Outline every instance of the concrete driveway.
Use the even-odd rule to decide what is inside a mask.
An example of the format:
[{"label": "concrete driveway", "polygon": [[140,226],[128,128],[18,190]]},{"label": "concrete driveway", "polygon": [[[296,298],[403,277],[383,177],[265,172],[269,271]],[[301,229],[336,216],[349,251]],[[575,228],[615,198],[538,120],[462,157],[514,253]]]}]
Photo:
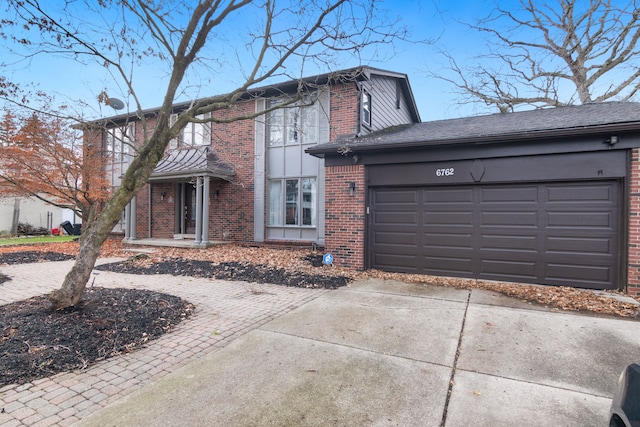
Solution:
[{"label": "concrete driveway", "polygon": [[608,410],[620,372],[629,363],[640,360],[640,321],[553,311],[486,291],[471,291],[376,280],[370,280],[327,293],[241,336],[225,347],[196,360],[79,421],[78,426],[94,426],[466,426],[526,425],[531,426],[607,426]]}]

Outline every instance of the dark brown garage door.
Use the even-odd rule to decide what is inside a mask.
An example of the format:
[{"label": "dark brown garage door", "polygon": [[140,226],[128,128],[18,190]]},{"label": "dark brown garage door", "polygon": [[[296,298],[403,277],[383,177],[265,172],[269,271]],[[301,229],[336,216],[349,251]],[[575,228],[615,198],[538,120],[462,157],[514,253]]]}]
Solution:
[{"label": "dark brown garage door", "polygon": [[372,188],[369,230],[369,266],[381,270],[448,276],[572,286],[599,289],[617,289],[619,270],[619,183],[615,181],[540,183],[509,185],[479,185],[406,188]]}]

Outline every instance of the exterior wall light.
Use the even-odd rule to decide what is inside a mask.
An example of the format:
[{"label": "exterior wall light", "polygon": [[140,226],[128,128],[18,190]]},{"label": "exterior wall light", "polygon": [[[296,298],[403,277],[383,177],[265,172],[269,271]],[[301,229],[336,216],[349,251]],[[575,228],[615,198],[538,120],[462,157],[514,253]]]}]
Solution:
[{"label": "exterior wall light", "polygon": [[354,182],[350,182],[348,183],[349,187],[349,192],[350,196],[353,196],[355,194],[356,188],[356,183]]}]

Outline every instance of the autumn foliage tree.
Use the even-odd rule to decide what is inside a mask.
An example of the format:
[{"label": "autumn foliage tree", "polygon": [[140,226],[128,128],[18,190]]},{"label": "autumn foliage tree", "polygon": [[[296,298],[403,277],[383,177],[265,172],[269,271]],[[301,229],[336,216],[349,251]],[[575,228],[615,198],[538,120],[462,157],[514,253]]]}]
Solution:
[{"label": "autumn foliage tree", "polygon": [[99,204],[109,197],[109,188],[104,176],[91,172],[100,169],[100,151],[88,152],[83,153],[82,135],[70,126],[69,121],[47,115],[30,112],[22,115],[13,110],[5,109],[0,126],[0,196],[19,196],[34,197],[57,207],[71,209],[86,222],[94,213]]}]

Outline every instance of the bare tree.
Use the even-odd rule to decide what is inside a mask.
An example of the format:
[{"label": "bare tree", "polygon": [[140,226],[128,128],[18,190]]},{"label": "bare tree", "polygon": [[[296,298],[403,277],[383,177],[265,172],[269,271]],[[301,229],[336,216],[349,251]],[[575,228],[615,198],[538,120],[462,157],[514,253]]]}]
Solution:
[{"label": "bare tree", "polygon": [[[253,85],[264,84],[271,78],[286,75],[287,66],[299,71],[310,61],[322,63],[328,68],[342,52],[361,53],[367,46],[392,42],[405,34],[394,22],[384,22],[376,17],[374,0],[324,0],[282,1],[216,0],[184,1],[115,0],[40,3],[36,0],[8,0],[9,12],[2,22],[3,36],[24,51],[23,58],[27,59],[34,55],[67,55],[77,61],[98,62],[111,72],[115,81],[133,101],[144,131],[144,139],[122,179],[120,187],[116,190],[97,216],[89,216],[88,223],[84,225],[77,259],[60,288],[49,296],[55,309],[59,309],[77,304],[89,279],[101,246],[120,218],[122,211],[144,185],[164,153],[168,144],[187,123],[199,121],[198,116],[222,110],[229,111]],[[222,74],[229,49],[240,54],[242,48],[252,60],[250,64],[243,60],[236,74],[242,74],[242,82],[225,95],[209,98],[197,98],[175,121],[170,121],[173,105],[178,95],[191,89],[189,82]],[[155,114],[152,126],[147,124],[134,77],[137,65],[147,61],[163,65],[167,75],[162,104]],[[0,97],[13,101],[15,83],[0,78]],[[21,36],[17,28],[34,32],[39,38]],[[225,118],[224,122],[255,118],[251,115]],[[230,24],[246,19],[246,28]],[[109,93],[103,93],[100,100],[109,104]]]},{"label": "bare tree", "polygon": [[607,101],[629,101],[635,98],[640,87],[640,59],[638,55],[638,40],[640,36],[640,12],[636,1],[632,0],[621,6],[620,2],[608,0],[549,0],[545,1],[519,0],[518,4],[509,3],[509,9],[499,6],[487,17],[468,27],[488,36],[488,53],[479,55],[474,62],[478,65],[463,68],[453,55],[443,51],[453,78],[441,73],[430,74],[455,86],[462,99],[461,103],[481,103],[496,107],[502,112],[512,111],[518,107],[530,107],[539,108]]}]

